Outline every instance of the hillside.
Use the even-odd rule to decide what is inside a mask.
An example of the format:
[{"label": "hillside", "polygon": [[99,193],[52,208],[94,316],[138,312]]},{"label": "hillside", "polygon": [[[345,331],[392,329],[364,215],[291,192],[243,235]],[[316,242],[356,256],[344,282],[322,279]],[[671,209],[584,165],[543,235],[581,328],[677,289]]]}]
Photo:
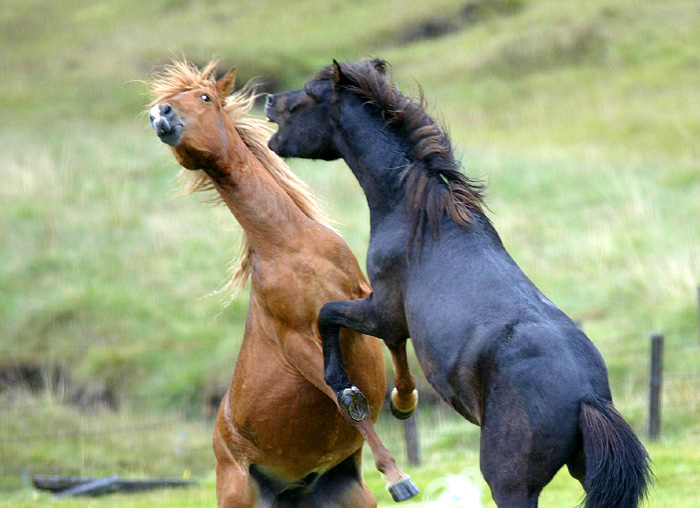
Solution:
[{"label": "hillside", "polygon": [[[616,390],[635,397],[644,394],[647,331],[668,331],[670,341],[688,341],[697,335],[695,286],[700,280],[700,30],[700,8],[691,1],[640,2],[632,1],[483,0],[423,2],[303,2],[261,1],[47,2],[9,0],[0,17],[3,122],[0,128],[0,323],[0,372],[22,372],[47,381],[53,371],[73,389],[112,399],[140,394],[161,394],[163,407],[173,400],[190,401],[194,407],[226,386],[234,364],[246,309],[244,296],[221,312],[221,296],[206,296],[222,285],[238,240],[229,213],[189,198],[173,197],[177,165],[152,133],[142,112],[148,71],[171,56],[185,55],[199,64],[218,56],[222,67],[236,66],[242,79],[259,76],[269,90],[295,87],[332,59],[355,59],[378,54],[392,63],[392,74],[403,89],[416,91],[418,82],[452,134],[468,174],[488,179],[490,215],[510,252],[542,290],[582,325],[605,354]],[[294,170],[320,193],[358,258],[364,259],[368,234],[366,205],[357,184],[342,163],[290,162]],[[692,373],[693,363],[679,354],[675,372]]]}]

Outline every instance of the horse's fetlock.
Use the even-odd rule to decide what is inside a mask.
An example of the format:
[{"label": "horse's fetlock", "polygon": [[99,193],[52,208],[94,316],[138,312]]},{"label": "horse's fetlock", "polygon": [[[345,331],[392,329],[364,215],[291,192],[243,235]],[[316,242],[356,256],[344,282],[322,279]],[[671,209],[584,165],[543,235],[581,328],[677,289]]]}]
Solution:
[{"label": "horse's fetlock", "polygon": [[397,465],[393,456],[389,455],[389,457],[379,457],[375,458],[375,465],[376,469],[386,476],[388,476],[388,473],[393,471],[397,469]]}]

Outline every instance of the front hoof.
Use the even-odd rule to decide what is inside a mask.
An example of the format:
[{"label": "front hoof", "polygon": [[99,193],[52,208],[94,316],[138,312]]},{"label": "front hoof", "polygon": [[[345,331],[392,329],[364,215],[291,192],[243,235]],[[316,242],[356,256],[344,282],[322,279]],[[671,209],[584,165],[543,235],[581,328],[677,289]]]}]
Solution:
[{"label": "front hoof", "polygon": [[340,406],[347,414],[351,419],[357,422],[364,420],[369,413],[369,409],[367,401],[365,397],[359,389],[355,386],[352,386],[343,390],[337,394],[337,399]]},{"label": "front hoof", "polygon": [[[390,401],[390,411],[394,417],[400,420],[405,420],[411,417],[417,408],[418,402],[418,391],[414,389],[410,396],[411,397],[409,409],[399,409],[398,404],[400,400],[398,391],[395,387],[392,391]],[[403,406],[406,407],[407,403]]]},{"label": "front hoof", "polygon": [[412,409],[406,412],[401,411],[395,407],[393,401],[390,404],[390,409],[391,413],[396,419],[401,420],[406,420],[413,415],[415,411],[415,407]]},{"label": "front hoof", "polygon": [[395,502],[401,502],[409,499],[415,496],[419,493],[419,490],[409,477],[407,477],[388,487],[388,491],[391,493],[392,497]]}]

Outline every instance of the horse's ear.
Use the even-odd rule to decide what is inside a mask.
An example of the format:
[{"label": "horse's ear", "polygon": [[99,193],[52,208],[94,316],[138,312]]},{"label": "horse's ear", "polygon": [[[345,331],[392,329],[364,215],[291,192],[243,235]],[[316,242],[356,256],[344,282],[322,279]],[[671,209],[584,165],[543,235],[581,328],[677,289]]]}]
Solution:
[{"label": "horse's ear", "polygon": [[386,75],[387,62],[381,58],[373,58],[370,62],[373,67],[378,73],[382,75]]},{"label": "horse's ear", "polygon": [[216,82],[216,89],[221,98],[226,98],[234,91],[236,75],[236,68],[231,68],[223,77]]},{"label": "horse's ear", "polygon": [[346,80],[346,78],[342,71],[340,64],[334,59],[332,66],[332,77],[335,84],[340,84],[341,82]]}]

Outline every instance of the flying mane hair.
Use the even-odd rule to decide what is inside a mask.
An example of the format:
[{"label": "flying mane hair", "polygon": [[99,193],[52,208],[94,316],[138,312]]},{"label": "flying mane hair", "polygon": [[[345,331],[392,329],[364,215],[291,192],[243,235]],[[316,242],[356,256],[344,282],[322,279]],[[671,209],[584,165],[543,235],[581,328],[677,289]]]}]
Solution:
[{"label": "flying mane hair", "polygon": [[[401,93],[386,75],[386,62],[378,58],[357,62],[346,62],[325,67],[318,74],[317,79],[333,79],[337,90],[346,90],[355,94],[377,109],[386,123],[408,138],[413,148],[413,162],[403,168],[402,180],[414,215],[412,238],[416,233],[420,244],[425,224],[433,235],[437,234],[442,219],[446,213],[457,225],[466,226],[473,222],[472,213],[483,215],[484,184],[465,175],[460,170],[460,165],[455,159],[449,137],[426,111],[423,89],[419,87],[419,95],[417,103]],[[335,65],[339,66],[339,76]]]},{"label": "flying mane hair", "polygon": [[[300,180],[278,156],[267,147],[267,140],[274,131],[262,120],[244,116],[252,109],[259,94],[255,91],[255,84],[252,80],[228,97],[218,97],[224,102],[224,110],[231,120],[242,141],[303,213],[320,224],[332,229],[331,222],[311,190],[304,182]],[[217,96],[215,71],[218,61],[212,60],[200,71],[195,65],[183,60],[174,60],[170,64],[162,66],[155,71],[153,79],[149,83],[152,101],[149,107],[172,98],[186,91],[201,87],[211,94]],[[240,292],[249,280],[251,271],[252,251],[244,233],[242,238],[239,251],[230,269],[230,279],[218,292],[228,292],[226,304],[230,303]],[[188,170],[183,168],[179,175],[182,184],[179,194],[184,196],[200,192],[213,192],[208,202],[221,202],[211,180],[204,170]]]}]

